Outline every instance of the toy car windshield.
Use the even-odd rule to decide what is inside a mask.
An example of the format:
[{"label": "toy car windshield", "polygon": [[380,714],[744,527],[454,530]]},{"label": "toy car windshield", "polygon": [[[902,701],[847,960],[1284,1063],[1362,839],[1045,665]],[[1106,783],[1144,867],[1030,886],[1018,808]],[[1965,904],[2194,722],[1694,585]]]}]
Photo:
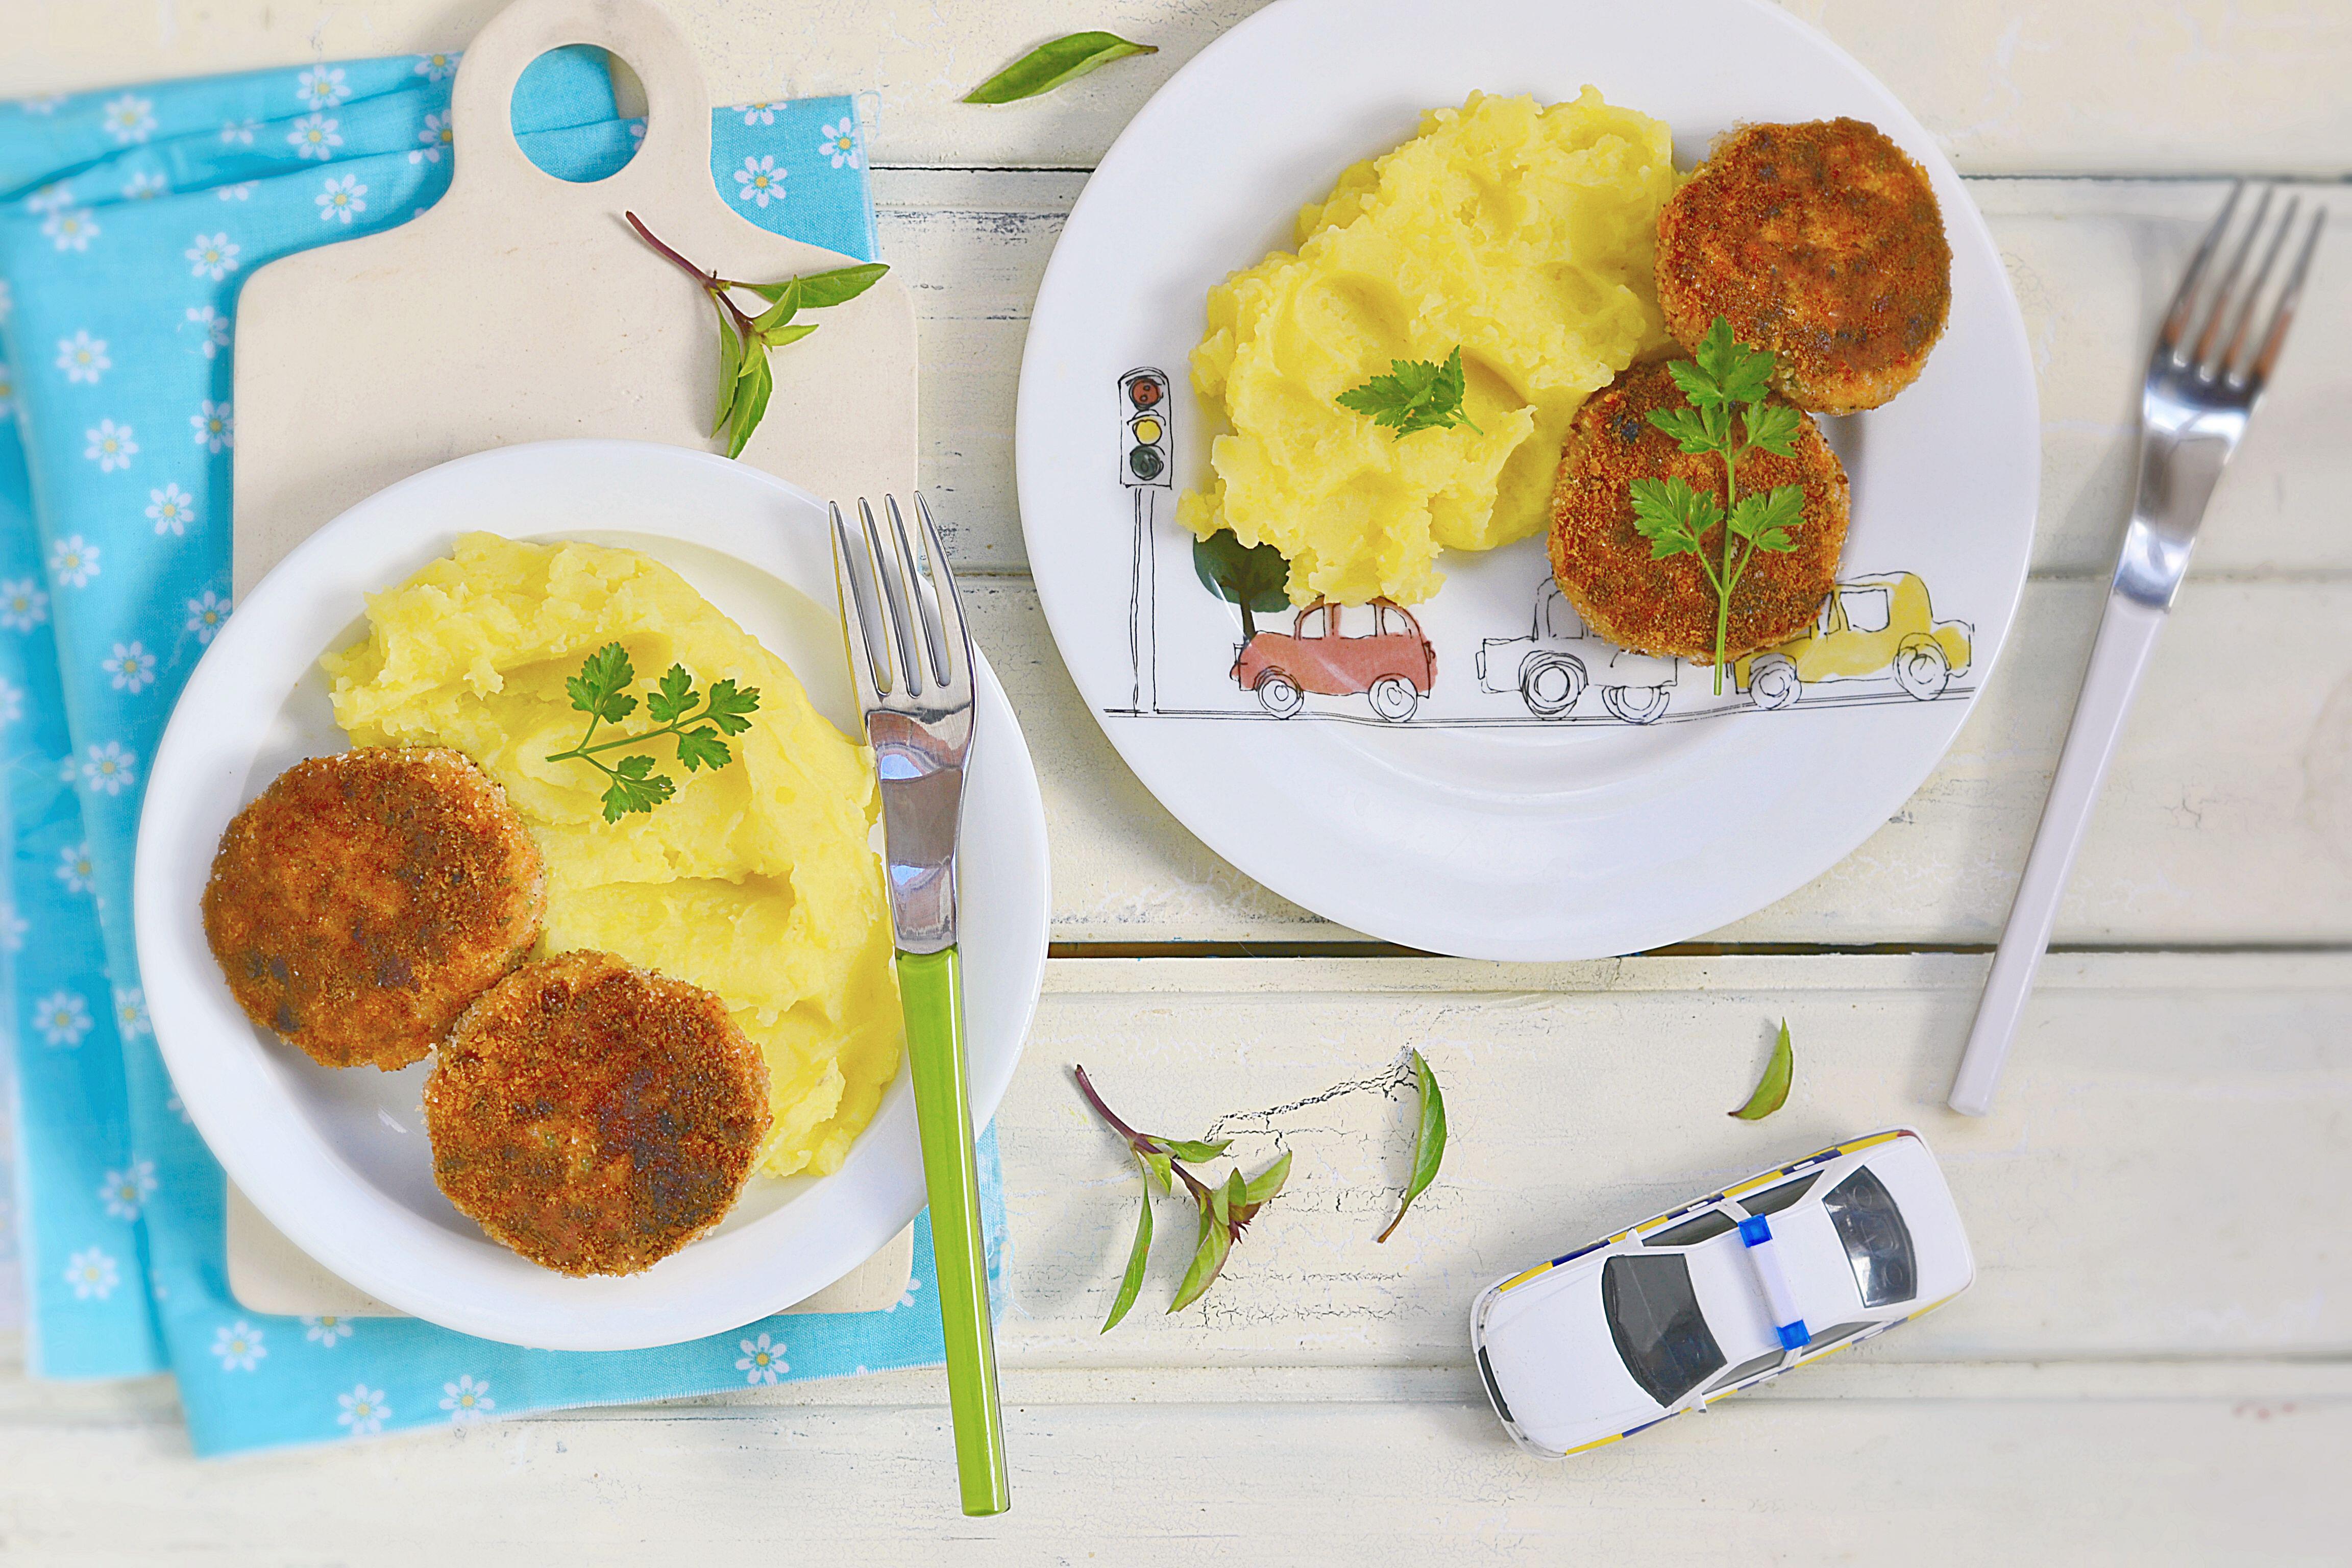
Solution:
[{"label": "toy car windshield", "polygon": [[1916,1264],[1912,1240],[1902,1215],[1884,1184],[1866,1168],[1858,1169],[1829,1193],[1822,1202],[1846,1254],[1865,1307],[1877,1308],[1911,1299],[1916,1292]]},{"label": "toy car windshield", "polygon": [[1687,1262],[1677,1254],[1612,1257],[1602,1270],[1601,1291],[1607,1322],[1618,1352],[1638,1384],[1662,1406],[1670,1406],[1725,1364],[1725,1357],[1709,1328],[1692,1286]]}]

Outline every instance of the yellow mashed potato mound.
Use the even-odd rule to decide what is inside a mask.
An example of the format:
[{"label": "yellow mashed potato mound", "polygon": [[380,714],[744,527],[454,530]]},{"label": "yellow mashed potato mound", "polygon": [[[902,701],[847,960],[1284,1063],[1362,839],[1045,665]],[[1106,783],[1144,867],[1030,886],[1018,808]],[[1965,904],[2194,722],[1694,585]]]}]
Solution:
[{"label": "yellow mashed potato mound", "polygon": [[[1179,520],[1202,538],[1229,525],[1244,544],[1273,543],[1289,561],[1291,599],[1420,601],[1438,590],[1437,549],[1484,550],[1542,531],[1566,431],[1580,404],[1630,363],[1668,343],[1653,282],[1656,219],[1675,187],[1669,127],[1654,118],[1609,105],[1589,86],[1576,100],[1541,107],[1532,99],[1472,95],[1463,108],[1428,110],[1416,139],[1345,173],[1328,199],[1301,210],[1297,255],[1278,251],[1209,291],[1206,334],[1191,357],[1195,387],[1231,426],[1212,442],[1213,488],[1180,497]],[[1423,430],[1402,438],[1333,401],[1402,360],[1444,363],[1458,344],[1466,374],[1469,427]]]},{"label": "yellow mashed potato mound", "polygon": [[[400,586],[368,597],[369,637],[324,660],[337,720],[356,745],[445,745],[464,752],[501,784],[544,852],[550,887],[543,954],[596,948],[716,993],[768,1061],[773,1123],[758,1168],[773,1175],[836,1171],[896,1071],[902,1036],[881,867],[868,838],[877,805],[870,755],[814,710],[792,671],[664,565],[635,552],[572,543],[541,546],[474,533]],[[543,760],[579,742],[586,719],[571,706],[564,684],[589,653],[616,639],[630,652],[639,697],[675,661],[703,689],[726,677],[761,691],[760,706],[727,767],[691,773],[677,763],[671,740],[646,747],[678,787],[670,802],[608,825],[602,816],[603,775],[583,763]],[[622,730],[651,728],[642,703]]]}]

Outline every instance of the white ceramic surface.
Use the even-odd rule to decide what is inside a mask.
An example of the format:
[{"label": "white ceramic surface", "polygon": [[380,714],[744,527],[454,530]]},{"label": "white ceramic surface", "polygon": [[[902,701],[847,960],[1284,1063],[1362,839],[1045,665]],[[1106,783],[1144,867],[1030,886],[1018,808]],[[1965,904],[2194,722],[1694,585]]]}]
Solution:
[{"label": "white ceramic surface", "polygon": [[[823,507],[813,497],[758,470],[707,454],[627,441],[569,441],[510,447],[452,461],[391,486],[352,508],[297,547],[238,608],[191,678],[156,755],[141,827],[135,900],[140,960],[158,1039],[185,1107],[232,1178],[278,1227],[336,1275],[413,1315],[479,1337],[555,1350],[611,1350],[671,1343],[732,1328],[794,1302],[859,1265],[908,1223],[924,1203],[919,1151],[904,1068],[838,1173],[823,1179],[757,1179],[719,1230],[635,1277],[573,1279],[540,1268],[483,1236],[435,1187],[419,1104],[425,1063],[395,1073],[321,1068],[246,1021],[218,973],[202,934],[198,899],[228,819],[292,762],[344,748],[316,659],[361,634],[363,595],[398,583],[475,529],[532,541],[577,540],[636,548],[665,562],[794,668],[821,712],[845,728],[855,727]],[[1046,939],[1047,864],[1042,803],[1024,742],[1000,686],[982,658],[977,738],[964,816],[961,923],[974,1126],[987,1123],[1011,1079],[1041,982]]]},{"label": "white ceramic surface", "polygon": [[[1851,852],[1921,784],[1964,721],[2008,630],[2023,584],[2040,483],[2035,380],[2020,316],[1989,233],[1950,165],[1913,117],[1862,68],[1811,29],[1761,0],[1282,0],[1227,32],[1171,79],[1121,135],[1076,205],[1042,284],[1022,369],[1016,460],[1028,556],[1055,638],[1087,705],[1143,784],[1213,849],[1286,898],[1367,933],[1434,952],[1496,959],[1570,959],[1631,952],[1699,935],[1793,891]],[[1930,171],[1954,252],[1952,319],[1919,382],[1882,410],[1825,424],[1853,478],[1853,521],[1841,573],[1859,617],[1900,597],[1885,589],[1907,575],[1927,585],[1935,622],[1964,621],[1972,657],[1930,700],[1909,696],[1891,677],[1808,685],[1792,707],[1761,712],[1740,692],[1714,698],[1706,668],[1629,670],[1626,710],[1663,710],[1633,723],[1601,700],[1614,650],[1590,638],[1540,638],[1549,572],[1541,540],[1441,561],[1447,586],[1412,612],[1436,650],[1438,678],[1407,722],[1384,722],[1363,697],[1310,698],[1297,717],[1276,719],[1226,673],[1240,640],[1237,614],[1197,583],[1174,491],[1206,483],[1208,431],[1186,369],[1210,285],[1292,239],[1293,216],[1349,164],[1412,135],[1419,111],[1481,90],[1566,100],[1585,84],[1670,123],[1685,165],[1735,123],[1851,115],[1874,122]],[[1126,377],[1141,369],[1166,375],[1172,486],[1129,483]],[[1593,684],[1566,718],[1538,718],[1507,678],[1531,649],[1576,652]],[[1479,674],[1487,655],[1506,676],[1490,690]]]}]

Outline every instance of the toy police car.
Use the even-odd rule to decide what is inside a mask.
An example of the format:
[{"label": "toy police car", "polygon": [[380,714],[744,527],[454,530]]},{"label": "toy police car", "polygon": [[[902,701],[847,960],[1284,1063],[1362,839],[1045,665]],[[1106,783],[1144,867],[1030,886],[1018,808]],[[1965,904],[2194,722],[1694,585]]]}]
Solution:
[{"label": "toy police car", "polygon": [[1471,1337],[1478,1369],[1499,1418],[1522,1448],[1552,1458],[1602,1445],[1864,1340],[1948,1300],[1973,1282],[1975,1264],[1941,1169],[1918,1132],[1904,1127],[1863,1136],[1774,1170],[1489,1286],[1472,1305]]}]

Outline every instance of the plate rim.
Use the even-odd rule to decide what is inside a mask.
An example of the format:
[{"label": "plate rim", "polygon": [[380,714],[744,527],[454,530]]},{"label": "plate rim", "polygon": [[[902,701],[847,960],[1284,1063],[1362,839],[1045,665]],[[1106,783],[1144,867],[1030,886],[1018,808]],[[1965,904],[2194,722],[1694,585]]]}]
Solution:
[{"label": "plate rim", "polygon": [[[362,1174],[306,1115],[277,1137],[257,1140],[222,1107],[227,1093],[267,1087],[272,1052],[236,1015],[250,1047],[214,1038],[193,1006],[208,983],[227,997],[202,934],[194,892],[175,878],[165,839],[189,826],[173,782],[200,768],[233,765],[197,733],[203,716],[239,691],[238,656],[286,620],[304,616],[323,563],[384,512],[397,510],[467,475],[551,464],[574,468],[606,463],[703,468],[706,477],[823,512],[824,501],[777,476],[711,454],[652,442],[592,437],[522,443],[460,456],[380,488],[313,531],[256,584],[191,674],[154,752],[139,821],[132,902],[135,940],[158,1045],[186,1114],[225,1173],[294,1245],[341,1279],[421,1321],[472,1336],[541,1350],[604,1351],[653,1348],[719,1334],[780,1311],[856,1268],[919,1215],[925,1200],[904,1056],[881,1105],[835,1174],[813,1180],[809,1192],[730,1234],[692,1243],[665,1266],[719,1242],[737,1267],[719,1271],[708,1255],[677,1288],[646,1289],[655,1272],[579,1280],[533,1267],[519,1297],[485,1300],[467,1272],[435,1279],[400,1264],[408,1238],[436,1253],[453,1244],[497,1247],[487,1237],[462,1237],[415,1212]],[[975,1134],[992,1119],[1022,1058],[1041,994],[1051,919],[1050,864],[1041,789],[1016,714],[979,645],[973,645],[981,722],[993,734],[985,752],[1008,793],[998,809],[1031,877],[1034,909],[1005,906],[1014,1007],[1002,1055],[972,1059],[971,1101]],[[701,518],[669,512],[580,531],[638,532],[713,552],[807,594],[792,577],[711,540]],[[477,531],[516,538],[524,529],[467,516],[458,525],[434,520],[387,529],[376,551],[388,554]],[[797,1209],[803,1244],[761,1249],[752,1240]],[[383,1220],[394,1234],[386,1245],[352,1245],[368,1219]],[[327,1200],[292,1196],[295,1178],[324,1178]],[[549,1280],[583,1289],[577,1302],[546,1303]],[[398,576],[352,593],[351,621],[362,615],[361,595],[393,587]],[[252,763],[233,763],[251,795]],[[336,645],[331,635],[299,668]],[[184,956],[190,931],[202,965]]]},{"label": "plate rim", "polygon": [[[1066,597],[1083,591],[1066,574],[1036,563],[1054,560],[1051,540],[1042,549],[1029,505],[1033,412],[1045,398],[1040,336],[1061,293],[1076,288],[1068,240],[1090,208],[1121,199],[1113,188],[1126,157],[1162,131],[1150,118],[1155,103],[1213,71],[1289,13],[1318,6],[1334,10],[1339,0],[1276,0],[1220,35],[1165,80],[1115,138],[1077,196],[1044,271],[1024,342],[1015,427],[1016,485],[1024,497],[1021,522],[1042,611],[1086,708],[1122,761],[1160,804],[1209,849],[1282,898],[1336,924],[1437,954],[1486,961],[1571,962],[1637,952],[1704,935],[1779,902],[1843,863],[1924,785],[1951,750],[2011,642],[2032,563],[2042,496],[2039,387],[2021,311],[1988,223],[1938,142],[1874,72],[1822,31],[1766,0],[1716,0],[1790,35],[1841,69],[1877,100],[1938,185],[1948,184],[1962,199],[1944,205],[1957,256],[1963,243],[1977,248],[1997,287],[1995,317],[1984,329],[2002,337],[2003,358],[2023,368],[2015,417],[2032,446],[2022,468],[2023,547],[2013,580],[2000,589],[2000,633],[1973,658],[1977,686],[1944,721],[1943,734],[1915,773],[1907,769],[1852,808],[1850,827],[1818,832],[1816,843],[1836,853],[1793,858],[1819,863],[1765,881],[1767,896],[1692,897],[1684,916],[1623,920],[1613,941],[1561,943],[1498,926],[1467,931],[1460,921],[1439,923],[1318,886],[1309,861],[1262,853],[1226,817],[1158,783],[1168,763],[1145,756],[1144,724],[1122,725],[1087,691],[1063,629],[1077,623]],[[1428,0],[1404,0],[1434,12]]]}]

